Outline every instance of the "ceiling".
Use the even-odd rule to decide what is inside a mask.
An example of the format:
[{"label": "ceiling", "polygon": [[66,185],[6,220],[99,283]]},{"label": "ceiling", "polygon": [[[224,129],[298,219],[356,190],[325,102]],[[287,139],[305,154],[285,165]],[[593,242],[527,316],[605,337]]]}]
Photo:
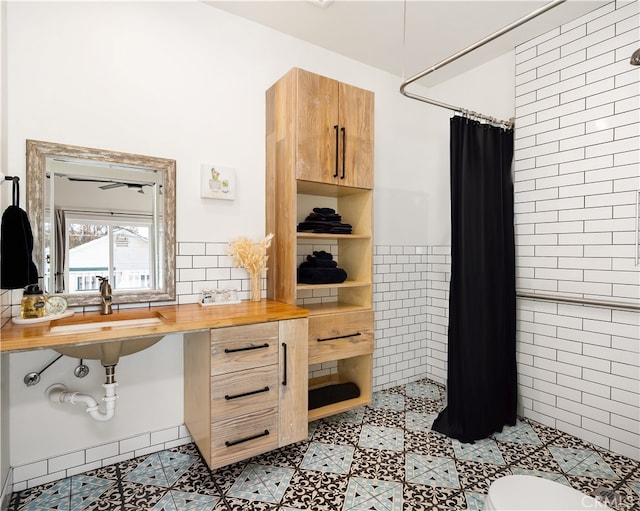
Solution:
[{"label": "ceiling", "polygon": [[[407,0],[406,5],[404,0],[335,0],[326,7],[318,7],[313,0],[260,1],[242,0],[206,0],[207,4],[314,44],[395,75],[409,77],[431,67],[548,3],[551,0]],[[513,50],[516,46],[610,2],[597,0],[569,0],[420,80],[420,84],[428,86],[434,85]]]}]

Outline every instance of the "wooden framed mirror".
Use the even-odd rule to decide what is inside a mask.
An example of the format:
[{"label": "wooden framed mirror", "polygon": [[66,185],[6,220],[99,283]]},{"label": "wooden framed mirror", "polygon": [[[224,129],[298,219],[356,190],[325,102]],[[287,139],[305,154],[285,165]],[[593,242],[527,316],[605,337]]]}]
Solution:
[{"label": "wooden framed mirror", "polygon": [[91,305],[100,303],[98,276],[107,277],[112,287],[114,304],[175,300],[175,160],[56,143],[27,140],[27,210],[32,226],[34,240],[33,259],[38,268],[41,286],[47,293],[63,295],[70,306]]}]

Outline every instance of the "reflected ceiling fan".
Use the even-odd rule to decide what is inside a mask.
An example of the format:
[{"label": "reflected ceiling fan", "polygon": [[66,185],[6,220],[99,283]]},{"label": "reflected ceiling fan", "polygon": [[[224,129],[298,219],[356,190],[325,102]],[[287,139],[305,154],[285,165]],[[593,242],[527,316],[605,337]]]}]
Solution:
[{"label": "reflected ceiling fan", "polygon": [[130,183],[119,181],[115,181],[102,179],[98,179],[86,178],[78,177],[66,176],[69,181],[88,182],[105,183],[104,185],[97,187],[103,190],[107,190],[122,187],[126,187],[132,189],[137,189],[139,193],[144,194],[143,187],[152,185],[148,183]]}]

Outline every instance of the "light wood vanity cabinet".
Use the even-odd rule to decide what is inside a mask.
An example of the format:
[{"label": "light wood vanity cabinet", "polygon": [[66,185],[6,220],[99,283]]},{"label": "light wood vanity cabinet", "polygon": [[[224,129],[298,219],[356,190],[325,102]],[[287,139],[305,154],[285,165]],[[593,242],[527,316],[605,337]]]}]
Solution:
[{"label": "light wood vanity cabinet", "polygon": [[307,339],[308,319],[302,318],[221,328],[186,334],[184,347],[185,423],[210,468],[214,469],[307,438],[307,378],[306,367],[308,355]]},{"label": "light wood vanity cabinet", "polygon": [[[309,421],[351,409],[370,402],[372,387],[372,364],[374,320],[372,306],[373,284],[373,190],[373,93],[294,67],[266,92],[266,230],[275,234],[269,254],[269,270],[267,274],[267,293],[270,298],[309,309],[309,365],[331,362],[334,366],[330,375],[308,380],[310,388],[349,381],[358,384],[360,397],[326,405],[309,411]],[[311,251],[327,245],[348,276],[345,282],[337,284],[302,284],[297,282],[297,267]],[[353,229],[351,234],[322,234],[296,231],[298,223],[304,220],[314,205],[334,208]]]}]

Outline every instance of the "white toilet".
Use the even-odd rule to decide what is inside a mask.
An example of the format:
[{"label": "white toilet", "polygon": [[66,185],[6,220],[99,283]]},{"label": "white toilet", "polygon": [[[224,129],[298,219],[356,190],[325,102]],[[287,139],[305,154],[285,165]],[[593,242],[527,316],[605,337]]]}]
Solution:
[{"label": "white toilet", "polygon": [[526,475],[509,475],[494,481],[490,486],[484,505],[484,511],[515,511],[534,510],[538,511],[547,510],[563,511],[584,510],[611,510],[605,504],[593,498],[563,484],[543,478]]}]

